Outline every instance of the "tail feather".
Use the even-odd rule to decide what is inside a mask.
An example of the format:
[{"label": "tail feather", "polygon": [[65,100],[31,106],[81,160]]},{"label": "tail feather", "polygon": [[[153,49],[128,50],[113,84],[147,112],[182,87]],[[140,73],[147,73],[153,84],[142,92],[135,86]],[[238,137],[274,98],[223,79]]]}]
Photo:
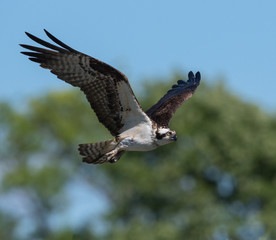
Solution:
[{"label": "tail feather", "polygon": [[107,162],[108,162],[107,158],[104,154],[103,156],[97,159],[90,156],[83,157],[83,162],[97,164],[101,164]]},{"label": "tail feather", "polygon": [[108,141],[94,143],[82,144],[79,145],[79,152],[83,157],[83,162],[91,163],[96,164],[100,164],[106,162],[116,162],[120,158],[124,151],[116,151],[116,149],[117,143],[113,140],[106,140]]},{"label": "tail feather", "polygon": [[105,153],[105,151],[106,147],[110,144],[110,140],[107,141],[94,143],[82,144],[79,145],[79,151],[82,156],[90,156],[95,158],[99,158],[101,155]]}]

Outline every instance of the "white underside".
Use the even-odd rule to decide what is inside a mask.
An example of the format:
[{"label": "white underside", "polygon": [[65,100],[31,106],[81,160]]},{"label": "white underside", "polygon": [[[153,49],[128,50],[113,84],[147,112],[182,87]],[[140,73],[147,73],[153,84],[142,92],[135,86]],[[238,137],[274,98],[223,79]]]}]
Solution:
[{"label": "white underside", "polygon": [[119,137],[122,139],[119,144],[120,149],[130,151],[147,151],[155,149],[157,146],[155,141],[154,140],[155,136],[155,132],[152,128],[152,124],[147,124],[143,123],[145,124],[140,124],[122,133]]},{"label": "white underside", "polygon": [[149,141],[145,142],[140,139],[128,137],[124,139],[120,142],[120,148],[121,150],[134,151],[149,151],[154,149],[157,148],[157,145],[154,144],[153,141]]},{"label": "white underside", "polygon": [[149,151],[154,149],[160,146],[165,145],[172,142],[171,140],[157,140],[156,137],[156,130],[152,128],[152,124],[150,124],[142,123],[126,131],[119,135],[119,137],[121,140],[118,145],[119,150],[132,151]]}]

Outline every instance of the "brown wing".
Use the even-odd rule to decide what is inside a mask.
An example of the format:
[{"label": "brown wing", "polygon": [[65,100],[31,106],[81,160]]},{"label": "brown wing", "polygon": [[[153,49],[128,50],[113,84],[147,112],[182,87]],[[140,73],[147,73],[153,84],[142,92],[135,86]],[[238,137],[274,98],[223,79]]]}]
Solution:
[{"label": "brown wing", "polygon": [[28,33],[26,33],[32,40],[50,49],[46,49],[22,44],[20,45],[23,47],[33,52],[21,52],[26,55],[30,56],[29,60],[39,63],[41,67],[49,69],[59,78],[74,86],[79,87],[85,94],[91,106],[95,112],[100,122],[115,136],[127,129],[135,125],[141,121],[150,121],[147,115],[143,112],[130,86],[127,78],[125,75],[109,65],[102,62],[94,58],[77,51],[68,46],[56,38],[48,32],[44,30],[48,37],[57,44],[60,46],[57,46],[42,40]]},{"label": "brown wing", "polygon": [[182,105],[184,101],[188,100],[193,94],[200,83],[201,76],[199,72],[196,73],[196,76],[194,76],[193,72],[189,72],[188,77],[189,78],[187,82],[179,79],[178,84],[173,85],[171,89],[154,105],[146,111],[146,114],[160,126],[168,127],[170,121],[172,117],[178,108]]}]

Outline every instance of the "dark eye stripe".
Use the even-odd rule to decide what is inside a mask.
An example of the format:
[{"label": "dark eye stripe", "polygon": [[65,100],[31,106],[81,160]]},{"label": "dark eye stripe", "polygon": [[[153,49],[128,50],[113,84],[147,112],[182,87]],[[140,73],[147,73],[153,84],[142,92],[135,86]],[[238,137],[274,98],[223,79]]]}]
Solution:
[{"label": "dark eye stripe", "polygon": [[161,139],[167,135],[165,134],[161,134],[157,132],[156,133],[156,137],[157,139]]}]

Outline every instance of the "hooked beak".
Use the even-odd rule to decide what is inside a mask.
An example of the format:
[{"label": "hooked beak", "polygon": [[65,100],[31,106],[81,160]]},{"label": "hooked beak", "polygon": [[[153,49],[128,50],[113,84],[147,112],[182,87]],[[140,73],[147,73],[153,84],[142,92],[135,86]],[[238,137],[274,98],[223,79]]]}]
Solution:
[{"label": "hooked beak", "polygon": [[171,137],[171,138],[173,141],[177,141],[177,135],[175,134],[174,133]]}]

